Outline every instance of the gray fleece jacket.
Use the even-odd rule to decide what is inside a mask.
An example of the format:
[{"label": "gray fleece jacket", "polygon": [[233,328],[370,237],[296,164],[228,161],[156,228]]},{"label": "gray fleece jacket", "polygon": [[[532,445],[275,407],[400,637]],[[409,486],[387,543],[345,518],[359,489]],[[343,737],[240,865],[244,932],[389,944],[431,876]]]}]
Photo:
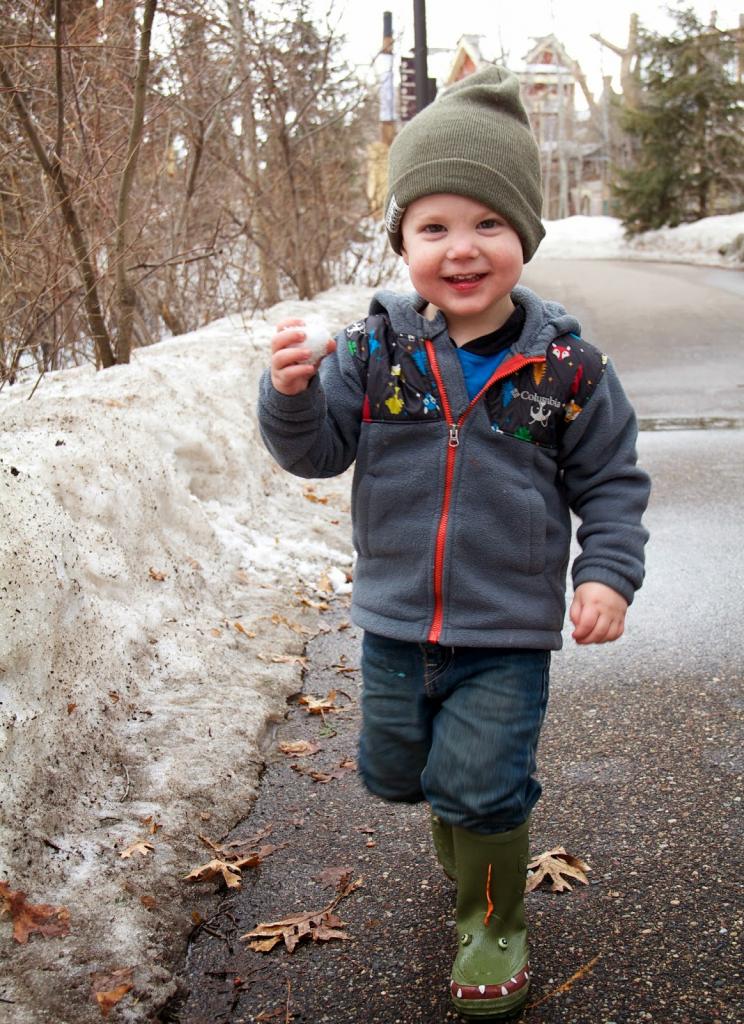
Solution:
[{"label": "gray fleece jacket", "polygon": [[467,646],[559,649],[565,608],[565,583],[571,536],[570,510],[581,520],[577,536],[581,549],[572,569],[574,586],[590,580],[605,583],[631,601],[643,578],[643,553],[648,534],[640,522],[649,497],[649,477],[636,465],[637,420],[608,358],[581,338],[578,322],[560,307],[519,286],[511,296],[527,312],[522,334],[480,393],[470,401],[459,360],[441,313],[432,322],[419,315],[424,303],[419,297],[380,292],[373,298],[369,315],[338,334],[336,354],[326,358],[305,392],[289,397],[274,390],[267,370],[260,384],[259,423],[267,447],[282,467],[301,477],[330,477],[355,464],[352,494],[353,541],[358,556],[354,574],[352,619],[365,630],[402,640]]}]

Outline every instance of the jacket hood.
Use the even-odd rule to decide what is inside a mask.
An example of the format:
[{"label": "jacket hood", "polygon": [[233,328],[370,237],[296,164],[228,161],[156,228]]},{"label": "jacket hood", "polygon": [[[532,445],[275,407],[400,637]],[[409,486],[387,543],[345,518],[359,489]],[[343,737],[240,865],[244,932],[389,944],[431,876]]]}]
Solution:
[{"label": "jacket hood", "polygon": [[[543,353],[548,344],[556,338],[566,334],[581,334],[580,325],[576,318],[566,312],[563,306],[556,302],[542,299],[525,286],[518,285],[511,293],[512,301],[525,309],[525,323],[519,339],[512,347],[513,352],[526,355]],[[433,320],[426,319],[421,312],[428,303],[415,292],[404,294],[383,290],[376,293],[370,302],[369,315],[386,315],[396,332],[434,339],[447,333],[446,319],[440,310]]]}]

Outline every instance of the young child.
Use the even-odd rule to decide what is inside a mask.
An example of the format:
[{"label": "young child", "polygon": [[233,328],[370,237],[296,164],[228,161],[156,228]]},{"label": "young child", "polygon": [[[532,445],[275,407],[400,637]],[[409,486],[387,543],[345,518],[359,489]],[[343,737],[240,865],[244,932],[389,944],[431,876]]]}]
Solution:
[{"label": "young child", "polygon": [[459,947],[450,978],[453,1003],[465,1017],[511,1015],[526,999],[530,976],[523,902],[530,813],[541,792],[534,775],[537,743],[547,703],[550,652],[561,647],[572,510],[579,518],[580,553],[573,563],[572,637],[580,644],[611,642],[622,635],[627,608],[642,581],[648,478],[637,466],[635,415],[607,358],[581,338],[579,324],[559,306],[518,285],[522,269],[544,236],[538,150],[512,73],[491,65],[455,85],[402,129],[391,148],[386,225],[391,244],[406,262],[417,295],[376,294],[367,317],[342,330],[317,373],[303,342],[302,320],[283,321],[273,339],[271,368],[262,379],[258,410],[266,446],[285,469],[304,478],[338,475],[355,461],[352,497],[353,538],[357,555],[351,616],[363,630],[363,718],[358,771],[369,790],[389,801],[430,802],[435,849],[445,870],[456,882]]}]

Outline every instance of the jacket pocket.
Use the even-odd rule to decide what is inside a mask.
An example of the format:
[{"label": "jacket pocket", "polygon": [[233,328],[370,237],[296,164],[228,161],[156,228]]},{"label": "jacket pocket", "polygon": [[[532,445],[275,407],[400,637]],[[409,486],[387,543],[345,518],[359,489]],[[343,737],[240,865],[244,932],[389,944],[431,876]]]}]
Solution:
[{"label": "jacket pocket", "polygon": [[545,503],[539,492],[534,488],[528,492],[529,522],[529,546],[528,573],[535,574],[543,572],[545,568],[546,560],[547,514]]},{"label": "jacket pocket", "polygon": [[374,476],[368,471],[359,481],[352,491],[352,503],[351,507],[353,530],[353,544],[359,555],[366,557],[370,556],[369,539],[369,530],[371,499],[374,482]]}]

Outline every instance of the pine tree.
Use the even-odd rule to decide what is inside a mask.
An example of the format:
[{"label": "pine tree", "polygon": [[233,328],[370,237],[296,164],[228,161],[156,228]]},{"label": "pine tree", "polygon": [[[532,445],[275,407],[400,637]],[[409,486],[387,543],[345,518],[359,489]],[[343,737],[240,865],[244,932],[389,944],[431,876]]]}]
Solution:
[{"label": "pine tree", "polygon": [[735,71],[737,41],[734,34],[703,25],[691,10],[677,10],[673,14],[677,25],[670,35],[639,31],[638,70],[641,86],[640,99],[636,107],[626,106],[622,113],[622,125],[629,138],[634,157],[630,167],[616,169],[615,208],[629,234],[700,219],[709,215],[740,209],[744,204],[744,88]]}]

